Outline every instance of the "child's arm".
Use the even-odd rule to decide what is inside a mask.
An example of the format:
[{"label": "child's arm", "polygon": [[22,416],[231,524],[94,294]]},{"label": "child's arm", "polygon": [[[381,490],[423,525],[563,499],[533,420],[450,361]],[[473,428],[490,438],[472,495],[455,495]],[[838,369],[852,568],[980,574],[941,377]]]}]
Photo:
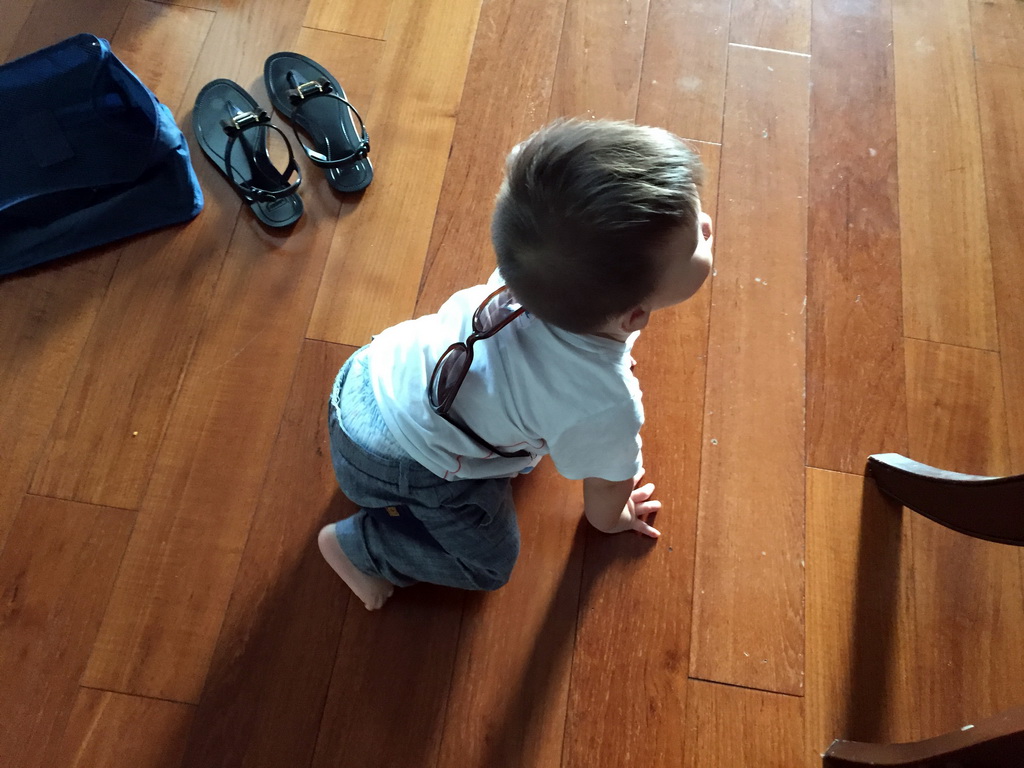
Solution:
[{"label": "child's arm", "polygon": [[641,519],[661,508],[661,502],[651,499],[655,485],[649,483],[639,488],[633,488],[643,478],[643,470],[633,478],[617,482],[604,480],[600,478],[585,478],[584,483],[584,494],[585,516],[594,527],[606,533],[614,533],[635,530],[655,538],[661,533]]}]

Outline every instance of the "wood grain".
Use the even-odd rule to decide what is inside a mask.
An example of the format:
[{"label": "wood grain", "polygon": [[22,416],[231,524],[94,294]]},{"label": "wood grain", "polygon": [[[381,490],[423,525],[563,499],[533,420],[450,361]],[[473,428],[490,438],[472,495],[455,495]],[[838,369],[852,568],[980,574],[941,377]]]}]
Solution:
[{"label": "wood grain", "polygon": [[815,0],[813,38],[808,219],[807,461],[810,466],[862,474],[866,456],[874,452],[906,452],[906,399],[904,377],[895,104],[890,0],[852,4],[845,0]]},{"label": "wood grain", "polygon": [[258,259],[267,253],[255,232],[240,227],[228,255],[228,261],[212,301],[207,329],[201,337],[169,425],[111,603],[85,677],[86,685],[185,702],[197,703],[230,594],[288,388],[305,313],[293,312],[269,314],[263,308],[273,305],[297,307],[316,289],[315,268],[295,269],[297,251],[292,258]]},{"label": "wood grain", "polygon": [[364,2],[360,0],[310,0],[304,23],[304,27],[382,40],[385,39],[391,11],[392,0],[375,0],[375,2]]},{"label": "wood grain", "polygon": [[1020,223],[1020,211],[1024,209],[1024,183],[1016,170],[1024,166],[1024,70],[997,65],[979,64],[976,69],[981,111],[982,141],[984,151],[989,224],[1000,344],[1000,359],[1010,446],[1011,470],[1013,474],[1024,473],[1024,258],[1024,230]]},{"label": "wood grain", "polygon": [[[206,312],[239,209],[239,199],[196,146],[191,156],[207,191],[205,211],[194,222],[135,239],[126,249],[91,334],[81,365],[77,368],[33,483],[33,493],[134,509],[140,506],[185,370],[207,316]],[[191,38],[209,28],[210,13],[159,5],[163,12],[131,11],[122,25],[119,39],[153,44],[161,41],[194,61],[198,50]],[[160,83],[180,101],[193,69],[191,65],[165,70]],[[144,71],[152,69],[141,49],[128,46],[126,64],[142,63]],[[149,13],[148,22],[132,14]],[[238,76],[228,68],[223,76]],[[241,215],[252,218],[247,209]]]},{"label": "wood grain", "polygon": [[122,768],[128,764],[142,768],[178,768],[181,764],[187,733],[193,718],[194,708],[187,705],[84,688],[80,688],[62,738],[51,745],[49,764],[56,768]]},{"label": "wood grain", "polygon": [[1011,475],[999,356],[995,353],[909,339],[906,344],[906,361],[908,400],[908,422],[911,456],[914,460],[944,469],[979,475]]},{"label": "wood grain", "polygon": [[807,683],[805,701],[806,765],[819,767],[821,754],[836,737],[884,743],[910,741],[920,737],[916,714],[918,689],[914,665],[918,644],[925,641],[914,631],[914,569],[910,514],[883,497],[870,479],[854,475],[811,469],[807,473]]},{"label": "wood grain", "polygon": [[[16,26],[20,16],[25,19],[6,52],[7,58],[13,59],[86,31],[98,37],[111,39],[125,12],[130,0],[77,0],[71,4],[64,0],[35,0],[27,16],[16,10],[11,26]],[[18,7],[24,9],[24,0],[17,0]],[[5,28],[8,21],[5,14]],[[0,38],[1,46],[4,38]]]},{"label": "wood grain", "polygon": [[583,533],[587,524],[582,519],[582,486],[562,479],[549,461],[514,483],[515,499],[521,532],[521,554],[508,584],[493,594],[476,594],[467,599],[452,678],[438,768],[458,768],[469,765],[515,768],[526,765],[559,765],[568,718],[553,715],[565,712],[576,634],[576,610],[589,602],[580,590]]},{"label": "wood grain", "polygon": [[87,256],[9,276],[0,280],[0,332],[4,363],[0,368],[0,434],[5,437],[0,443],[0,549],[28,487],[74,369],[96,317],[121,249],[115,246],[91,251]]},{"label": "wood grain", "polygon": [[[490,220],[495,196],[503,175],[505,156],[512,147],[546,122],[566,1],[534,0],[504,0],[485,3],[482,8],[450,156],[434,222],[415,314],[434,312],[453,292],[485,281],[495,267],[495,257],[490,241]],[[511,72],[507,62],[514,59],[518,63]]]},{"label": "wood grain", "polygon": [[904,334],[910,337],[985,349],[997,349],[997,338],[976,89],[971,58],[971,38],[967,4],[961,0],[908,0],[893,4],[893,41],[896,79]]},{"label": "wood grain", "polygon": [[789,52],[808,53],[810,44],[811,12],[812,0],[732,0],[731,11],[730,43],[741,44]]},{"label": "wood grain", "polygon": [[[0,449],[0,547],[36,470],[36,464],[96,315],[121,251],[120,244],[90,250],[85,256],[0,279],[0,335],[3,339],[3,365],[0,369],[0,434],[6,437]],[[112,36],[123,13],[125,2],[85,2],[57,10],[49,0],[16,0],[4,6],[4,23],[0,27],[0,62],[15,58],[53,44],[82,30],[84,18],[91,20],[87,27],[98,35]]]},{"label": "wood grain", "polygon": [[[971,539],[916,515],[913,522],[916,633],[926,639],[915,658],[922,687],[916,710],[923,737],[932,737],[1019,704],[1017,694],[1024,685],[1024,662],[1018,641],[1024,632],[1023,592],[1018,548]],[[908,341],[907,356],[910,456],[939,467],[986,475],[1006,474],[1008,455],[997,355],[983,351]]]},{"label": "wood grain", "polygon": [[373,334],[413,315],[431,228],[441,191],[479,11],[479,0],[461,0],[449,3],[419,3],[414,0],[395,0],[393,13],[396,23],[390,32],[377,73],[377,93],[366,118],[373,145],[384,149],[371,155],[376,175],[353,215],[339,222],[306,336],[361,347]]},{"label": "wood grain", "polygon": [[0,720],[0,765],[39,768],[44,765],[45,748],[60,738],[76,696],[78,681],[86,662],[132,528],[133,514],[123,511],[26,495],[0,559],[0,660],[0,701],[4,701],[4,716]]},{"label": "wood grain", "polygon": [[[1017,0],[811,0],[810,188],[795,210],[809,213],[808,355],[788,380],[773,368],[804,342],[788,342],[778,312],[752,292],[783,286],[761,269],[802,270],[799,255],[773,261],[795,231],[790,174],[804,161],[773,125],[737,130],[741,111],[796,123],[805,103],[748,76],[750,48],[724,48],[729,38],[772,48],[806,21],[807,0],[745,0],[722,2],[575,0],[460,0],[456,3],[314,1],[313,7],[355,29],[372,16],[381,41],[311,29],[310,0],[176,0],[158,7],[149,0],[7,0],[0,29],[0,59],[38,49],[86,29],[109,39],[186,125],[197,90],[216,77],[232,77],[268,107],[261,70],[268,53],[297,49],[330,66],[368,119],[378,177],[361,198],[336,196],[304,159],[306,215],[290,235],[265,233],[194,144],[191,150],[208,205],[193,224],[3,278],[0,293],[0,764],[28,768],[100,765],[430,766],[543,761],[545,765],[821,766],[818,752],[833,735],[904,739],[931,736],[1021,703],[1022,552],[971,541],[881,501],[859,475],[778,466],[805,445],[809,463],[860,474],[864,452],[887,449],[977,471],[1024,471],[1024,266],[1021,30]],[[328,333],[354,322],[353,344],[489,273],[488,216],[505,151],[549,117],[558,67],[558,102],[577,115],[594,108],[724,144],[715,284],[691,302],[657,317],[636,348],[649,419],[644,435],[648,469],[665,504],[658,544],[589,532],[546,540],[541,524],[567,525],[576,490],[551,476],[551,498],[528,488],[518,491],[527,545],[509,591],[477,596],[423,585],[400,591],[381,614],[365,612],[304,542],[319,520],[353,511],[331,488],[322,442],[322,379],[350,350],[304,339],[329,249],[333,272],[322,290],[343,304],[322,317]],[[806,647],[805,699],[686,680],[688,664],[744,658],[750,638],[776,644],[771,665],[795,674]],[[142,511],[132,540],[132,512],[25,495],[38,469],[39,491],[137,495]],[[95,681],[114,689],[200,701],[199,707],[79,687],[90,654]],[[808,433],[787,438],[794,397],[806,375]],[[935,338],[991,351],[902,341],[937,319]],[[801,570],[800,499],[807,493],[807,570]],[[794,585],[806,584],[806,638],[800,629]],[[98,438],[94,451],[56,444],[72,434]],[[704,364],[709,388],[704,420],[694,416]],[[783,687],[742,666],[734,676],[760,687]],[[710,358],[698,358],[713,299]],[[776,547],[757,546],[765,528],[779,535]],[[720,91],[730,50],[729,103]],[[686,576],[699,554],[697,593]]]},{"label": "wood grain", "polygon": [[649,0],[567,0],[556,72],[548,114],[549,119],[566,116],[631,120],[635,118],[648,17]]},{"label": "wood grain", "polygon": [[801,698],[698,681],[689,681],[687,696],[688,703],[685,729],[686,753],[684,768],[734,768],[738,766],[759,766],[765,768],[789,768],[799,764],[801,752],[801,729],[803,702]]},{"label": "wood grain", "polygon": [[[160,101],[174,109],[181,110],[181,103],[187,84],[215,17],[214,13],[189,7],[177,6],[146,0],[133,0],[128,6],[111,42],[115,54],[156,94]],[[154,56],[155,51],[174,51],[174,56]],[[185,125],[179,117],[179,125]]]},{"label": "wood grain", "polygon": [[690,676],[780,692],[800,693],[803,679],[803,531],[805,278],[808,96],[808,65],[806,57],[732,46],[730,53],[721,171],[715,280],[713,284],[706,391]]},{"label": "wood grain", "polygon": [[314,542],[320,527],[341,517],[343,504],[330,463],[325,406],[335,375],[353,349],[316,342],[304,342],[260,500],[246,545],[185,757],[185,766],[252,766],[310,765],[348,600],[348,590],[324,562]]},{"label": "wood grain", "polygon": [[[436,766],[463,609],[464,592],[432,586],[419,585],[397,591],[380,612],[369,612],[355,599],[349,601],[312,768],[390,768],[394,766]],[[356,512],[354,506],[346,502],[345,514]],[[338,583],[334,589],[346,589]]]},{"label": "wood grain", "polygon": [[[187,702],[198,702],[229,599],[299,355],[300,346],[326,256],[333,220],[350,212],[352,203],[342,204],[324,183],[304,192],[306,214],[290,233],[271,233],[256,223],[246,210],[240,217],[209,305],[207,316],[165,433],[128,551],[85,678],[90,686]],[[307,48],[329,68],[351,57],[366,67],[362,83],[372,82],[373,57],[361,56],[351,45],[337,46],[338,36],[319,32],[328,49]],[[380,43],[362,40],[373,48]]]},{"label": "wood grain", "polygon": [[672,471],[664,466],[654,475],[658,460],[648,460],[649,477],[666,500],[665,512],[656,522],[663,534],[656,543],[631,533],[610,537],[587,529],[585,565],[567,713],[563,766],[626,765],[679,766],[683,759],[686,737],[679,725],[686,716],[686,680],[695,501],[672,492],[685,490],[686,483],[679,482],[683,467]]},{"label": "wood grain", "polygon": [[1018,549],[968,538],[921,518],[914,519],[916,631],[919,637],[927,638],[915,660],[920,693],[915,711],[922,737],[933,737],[1019,705],[1019,693],[1024,682],[1024,662],[1021,658],[1019,640],[1024,627],[1020,609],[1024,596]]},{"label": "wood grain", "polygon": [[[200,90],[213,79],[226,78],[234,80],[254,97],[258,103],[269,111],[271,107],[263,80],[264,60],[274,52],[293,49],[298,44],[308,0],[287,3],[264,0],[221,0],[214,8],[216,13],[176,114],[179,120],[186,120]],[[215,170],[196,145],[190,131],[186,131],[190,141],[193,162],[207,195],[208,206],[213,194],[231,205],[232,210],[237,211],[241,205],[238,197],[220,172]],[[207,4],[215,4],[218,0],[184,0],[184,4],[203,7]],[[304,197],[310,187],[305,185],[300,192]]]},{"label": "wood grain", "polygon": [[706,142],[721,142],[728,46],[729,4],[717,2],[682,4],[668,0],[651,0],[643,58],[643,66],[636,119],[638,123],[661,126],[683,137]]},{"label": "wood grain", "polygon": [[186,365],[206,316],[206,310],[230,232],[204,226],[219,216],[211,211],[209,220],[180,228],[164,229],[126,245],[64,399],[32,483],[33,493],[131,509],[139,509]]},{"label": "wood grain", "polygon": [[975,61],[1024,68],[1024,47],[1021,43],[1024,38],[1024,5],[1018,0],[972,0],[970,8],[972,35]]},{"label": "wood grain", "polygon": [[[679,726],[686,718],[685,683],[688,665],[703,404],[712,281],[683,305],[656,314],[635,347],[636,373],[643,389],[646,423],[643,430],[645,470],[664,506],[655,524],[663,534],[656,544],[636,536],[607,536],[591,530],[587,534],[582,589],[585,601],[579,615],[562,766],[626,765],[681,766],[686,736]],[[699,146],[708,176],[701,196],[704,210],[714,217],[717,211],[719,147],[703,143]]]}]

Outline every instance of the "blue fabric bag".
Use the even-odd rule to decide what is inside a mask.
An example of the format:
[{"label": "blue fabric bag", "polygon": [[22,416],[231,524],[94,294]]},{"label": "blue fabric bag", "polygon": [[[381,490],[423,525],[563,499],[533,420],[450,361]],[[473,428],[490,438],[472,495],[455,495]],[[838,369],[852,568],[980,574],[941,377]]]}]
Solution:
[{"label": "blue fabric bag", "polygon": [[203,209],[203,195],[190,162],[187,144],[171,113],[112,52],[107,41],[83,33],[0,67],[0,275],[156,228],[192,219]]}]

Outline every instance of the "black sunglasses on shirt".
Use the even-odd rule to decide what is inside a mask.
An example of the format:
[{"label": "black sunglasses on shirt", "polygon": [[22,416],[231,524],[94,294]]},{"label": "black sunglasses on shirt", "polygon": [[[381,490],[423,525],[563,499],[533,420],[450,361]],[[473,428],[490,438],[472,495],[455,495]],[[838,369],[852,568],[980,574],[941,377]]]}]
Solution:
[{"label": "black sunglasses on shirt", "polygon": [[457,342],[448,347],[435,366],[428,387],[428,400],[434,412],[450,423],[483,448],[505,458],[525,458],[531,455],[527,450],[520,450],[513,452],[504,451],[486,441],[467,425],[456,420],[450,411],[456,396],[467,376],[473,360],[473,347],[475,343],[491,337],[507,326],[524,312],[524,308],[516,302],[506,286],[502,286],[486,297],[474,313],[472,319],[472,334],[463,342]]}]

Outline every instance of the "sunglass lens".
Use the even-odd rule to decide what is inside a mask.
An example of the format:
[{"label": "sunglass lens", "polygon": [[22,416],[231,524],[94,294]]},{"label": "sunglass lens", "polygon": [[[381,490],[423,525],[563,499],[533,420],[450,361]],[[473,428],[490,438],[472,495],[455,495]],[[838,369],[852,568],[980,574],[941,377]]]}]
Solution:
[{"label": "sunglass lens", "polygon": [[464,368],[467,352],[464,346],[460,345],[449,350],[442,358],[433,377],[431,391],[432,406],[449,408],[464,372]]},{"label": "sunglass lens", "polygon": [[473,321],[473,328],[476,333],[488,333],[507,320],[508,316],[514,311],[513,306],[512,296],[506,289],[492,295],[486,303],[480,306],[474,314]]}]

